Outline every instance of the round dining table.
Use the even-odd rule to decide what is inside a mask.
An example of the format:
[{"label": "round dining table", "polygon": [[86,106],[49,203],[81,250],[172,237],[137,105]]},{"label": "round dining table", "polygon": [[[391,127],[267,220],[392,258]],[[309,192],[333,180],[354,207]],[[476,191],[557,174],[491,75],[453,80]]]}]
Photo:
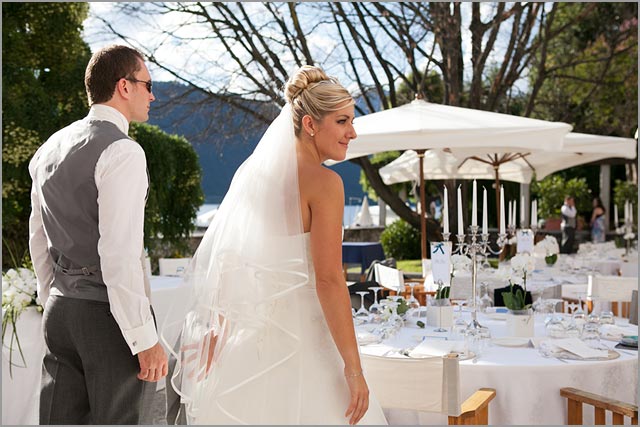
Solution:
[{"label": "round dining table", "polygon": [[[559,395],[562,387],[572,387],[629,403],[637,404],[638,382],[638,363],[637,350],[614,348],[618,343],[616,336],[604,335],[601,340],[601,344],[615,351],[605,360],[577,360],[543,356],[537,347],[546,339],[545,314],[535,314],[535,331],[532,340],[507,338],[506,313],[478,313],[477,318],[480,324],[489,328],[491,335],[476,356],[460,362],[460,387],[462,400],[466,399],[477,390],[484,387],[496,389],[496,397],[489,405],[489,424],[506,425],[526,424],[531,425],[558,425],[567,424],[567,400]],[[426,339],[435,342],[450,341],[453,336],[449,328],[444,332],[436,332],[434,326],[418,327],[417,320],[427,323],[424,317],[412,317],[405,321],[404,326],[395,334],[381,341],[377,340],[359,345],[361,353],[389,357],[411,357],[411,351]],[[396,425],[430,425],[447,424],[446,415],[388,408],[384,408],[389,423]],[[614,330],[625,335],[637,335],[638,326],[628,324],[628,319],[616,318]],[[375,325],[363,324],[356,327],[359,337],[375,335]],[[407,387],[412,378],[398,378],[397,383],[387,385],[393,387]],[[584,410],[584,424],[593,423],[593,410]],[[468,311],[453,313],[468,321],[472,317]],[[456,342],[457,349],[463,347],[463,342]]]}]

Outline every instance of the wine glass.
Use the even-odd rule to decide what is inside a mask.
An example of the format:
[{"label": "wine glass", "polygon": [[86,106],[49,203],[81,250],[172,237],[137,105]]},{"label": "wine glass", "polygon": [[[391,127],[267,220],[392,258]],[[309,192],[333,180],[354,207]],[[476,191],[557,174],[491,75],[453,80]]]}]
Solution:
[{"label": "wine glass", "polygon": [[583,308],[582,297],[585,293],[579,293],[578,296],[579,303],[578,308],[573,311],[572,318],[576,325],[579,330],[581,331],[587,319],[587,315]]},{"label": "wine glass", "polygon": [[414,289],[417,284],[416,282],[411,282],[407,284],[409,285],[411,290],[410,297],[407,303],[410,309],[412,309],[419,310],[420,306],[420,304],[418,300],[414,295]]},{"label": "wine glass", "polygon": [[370,315],[369,311],[365,308],[364,303],[364,296],[368,294],[370,292],[368,291],[358,291],[357,294],[361,296],[361,305],[359,309],[357,310],[355,315],[356,319],[360,319],[366,321],[368,320]]},{"label": "wine glass", "polygon": [[553,338],[562,338],[566,337],[566,328],[563,322],[561,317],[557,314],[556,309],[557,303],[563,301],[560,299],[550,299],[546,300],[552,305],[552,313],[550,318],[545,327],[547,336]]},{"label": "wine glass", "polygon": [[369,287],[368,289],[372,291],[374,295],[374,303],[369,307],[369,311],[373,318],[374,323],[375,322],[379,322],[380,320],[380,316],[382,311],[382,307],[380,303],[378,301],[378,291],[384,288],[382,287]]}]

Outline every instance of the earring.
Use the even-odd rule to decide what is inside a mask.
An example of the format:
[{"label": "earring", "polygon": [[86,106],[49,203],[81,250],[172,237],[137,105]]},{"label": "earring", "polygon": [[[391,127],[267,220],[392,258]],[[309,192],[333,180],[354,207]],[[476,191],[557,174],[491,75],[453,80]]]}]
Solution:
[{"label": "earring", "polygon": [[310,135],[312,137],[314,137],[315,133],[314,135],[314,132],[311,132]]}]

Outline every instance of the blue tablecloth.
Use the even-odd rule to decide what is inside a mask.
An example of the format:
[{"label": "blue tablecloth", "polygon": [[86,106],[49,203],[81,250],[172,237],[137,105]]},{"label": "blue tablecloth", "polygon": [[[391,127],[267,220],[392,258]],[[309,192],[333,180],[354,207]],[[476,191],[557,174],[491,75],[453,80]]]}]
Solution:
[{"label": "blue tablecloth", "polygon": [[381,261],[385,259],[384,252],[382,246],[379,242],[342,242],[342,258],[344,264],[361,264],[361,274],[363,274],[373,261],[377,260]]}]

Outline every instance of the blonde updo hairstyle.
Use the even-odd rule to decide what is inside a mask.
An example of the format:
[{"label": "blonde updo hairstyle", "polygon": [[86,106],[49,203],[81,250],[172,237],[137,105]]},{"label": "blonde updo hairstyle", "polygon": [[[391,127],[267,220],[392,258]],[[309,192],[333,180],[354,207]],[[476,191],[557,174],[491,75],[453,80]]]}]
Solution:
[{"label": "blonde updo hairstyle", "polygon": [[316,66],[304,65],[291,75],[285,86],[284,91],[286,101],[291,104],[295,135],[299,136],[302,129],[302,119],[306,114],[318,122],[328,113],[355,104],[353,97],[335,78],[329,76],[320,68]]}]

